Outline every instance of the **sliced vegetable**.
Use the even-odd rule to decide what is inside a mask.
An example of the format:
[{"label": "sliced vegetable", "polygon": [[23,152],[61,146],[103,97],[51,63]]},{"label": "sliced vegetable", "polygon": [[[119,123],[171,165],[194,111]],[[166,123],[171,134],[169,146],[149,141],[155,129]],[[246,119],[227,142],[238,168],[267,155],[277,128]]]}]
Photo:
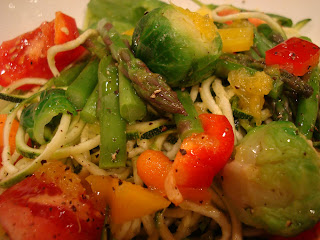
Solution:
[{"label": "sliced vegetable", "polygon": [[72,173],[69,167],[59,162],[47,163],[32,175],[21,182],[8,189],[0,195],[0,223],[8,234],[11,239],[22,239],[26,240],[39,239],[61,239],[70,240],[74,239],[85,240],[95,240],[99,238],[104,220],[104,214],[94,206],[92,201],[86,197],[86,192],[84,188],[81,184],[81,180],[76,174]]},{"label": "sliced vegetable", "polygon": [[146,150],[138,157],[137,164],[137,172],[142,181],[147,185],[150,190],[155,190],[159,192],[165,196],[165,189],[164,187],[165,179],[171,167],[173,162],[160,151],[150,150]]},{"label": "sliced vegetable", "polygon": [[92,92],[82,110],[80,113],[80,116],[83,121],[93,124],[94,123],[98,120],[97,114],[97,110],[98,92],[98,83],[97,85],[93,91]]},{"label": "sliced vegetable", "polygon": [[303,97],[299,99],[298,104],[296,120],[296,125],[300,132],[301,133],[307,137],[307,139],[311,139],[312,138],[315,127],[316,121],[318,116],[319,104],[319,92],[320,94],[319,88],[320,80],[319,69],[317,68],[312,71],[312,72],[309,77],[308,83],[309,83],[312,88],[313,86],[313,95],[308,98],[303,98]]},{"label": "sliced vegetable", "polygon": [[[10,130],[9,139],[9,143],[11,151],[11,153],[13,153],[16,147],[16,143],[15,139],[17,131],[19,127],[19,122],[15,120],[14,120],[12,124],[12,126]],[[2,152],[4,144],[3,134],[5,122],[6,122],[7,116],[6,114],[0,114],[0,151]],[[1,161],[1,156],[0,159]],[[1,163],[0,165],[1,167]]]},{"label": "sliced vegetable", "polygon": [[161,74],[166,78],[168,84],[173,87],[177,87],[190,86],[209,77],[213,72],[212,68],[216,59],[220,56],[222,46],[221,39],[214,23],[210,18],[203,16],[198,13],[183,9],[174,5],[167,5],[161,8],[158,8],[150,12],[141,18],[134,31],[132,45],[135,56],[145,62],[151,71]]},{"label": "sliced vegetable", "polygon": [[309,71],[319,63],[320,49],[318,46],[308,41],[299,38],[293,37],[269,50],[266,53],[266,65],[279,65],[280,68],[285,70],[297,76],[302,76]]},{"label": "sliced vegetable", "polygon": [[238,27],[236,28],[231,28],[219,29],[218,31],[221,37],[222,41],[222,51],[225,52],[237,52],[248,51],[251,47],[253,44],[253,36],[254,36],[252,27]]},{"label": "sliced vegetable", "polygon": [[[173,163],[169,158],[165,156],[163,152],[159,151],[151,150],[145,150],[139,157],[137,161],[137,171],[139,176],[142,180],[148,187],[150,190],[158,192],[164,196],[166,195],[165,188],[165,180],[169,172],[172,167]],[[209,201],[211,197],[209,193],[206,188],[197,188],[181,186],[178,186],[180,192],[185,200],[189,200],[197,202],[202,202]]]},{"label": "sliced vegetable", "polygon": [[69,102],[65,95],[65,91],[61,89],[52,89],[42,92],[40,98],[40,102],[31,104],[23,110],[21,115],[20,122],[21,125],[25,130],[31,138],[40,144],[45,144],[50,139],[51,135],[46,135],[54,132],[55,128],[59,122],[58,121],[62,113],[67,113],[75,115],[77,114],[75,107]]},{"label": "sliced vegetable", "polygon": [[177,90],[176,92],[180,101],[183,105],[187,113],[187,116],[186,116],[179,114],[175,114],[174,117],[175,122],[177,126],[178,131],[180,139],[182,140],[190,136],[194,133],[204,132],[202,127],[201,122],[198,117],[198,114],[196,110],[192,100],[189,93],[187,91],[183,91]]},{"label": "sliced vegetable", "polygon": [[55,86],[60,87],[62,87],[69,86],[79,75],[88,62],[86,61],[80,61],[82,62],[75,63],[71,68],[65,69],[61,71],[59,76],[55,78],[54,77],[54,82]]},{"label": "sliced vegetable", "polygon": [[110,55],[101,59],[98,72],[98,93],[99,95],[97,108],[100,125],[101,138],[99,167],[105,169],[119,167],[125,167],[127,158],[126,143],[126,121],[120,116],[119,95],[119,87],[118,70],[113,61]]},{"label": "sliced vegetable", "polygon": [[146,122],[136,123],[137,124],[128,125],[126,130],[127,138],[131,140],[136,139],[150,139],[170,129],[175,128],[174,124],[165,119],[158,119],[158,120]]},{"label": "sliced vegetable", "polygon": [[211,184],[214,176],[219,172],[229,159],[233,150],[234,138],[232,128],[226,117],[222,115],[206,114],[199,115],[205,133],[200,133],[194,134],[189,137],[185,138],[181,145],[180,150],[176,156],[172,167],[177,185],[178,187],[199,188],[208,188]]},{"label": "sliced vegetable", "polygon": [[110,216],[112,223],[119,224],[153,213],[169,206],[170,202],[164,198],[160,195],[145,188],[139,185],[132,184],[132,183],[108,176],[97,176],[92,175],[86,178],[90,185],[94,193],[99,193],[98,197],[103,201],[107,202],[110,208]]},{"label": "sliced vegetable", "polygon": [[[52,74],[48,66],[47,59],[47,51],[51,46],[75,39],[79,35],[77,27],[74,19],[60,12],[57,12],[55,20],[50,22],[44,22],[36,29],[30,32],[21,35],[14,39],[3,42],[0,48],[0,72],[1,70],[0,83],[1,86],[6,86],[19,79],[26,77],[52,78]],[[73,50],[57,54],[56,58],[55,58],[58,69],[61,70],[77,59],[84,53],[84,47],[80,47]],[[25,90],[29,89],[33,86],[28,85],[20,88]],[[10,65],[10,68],[5,67]]]},{"label": "sliced vegetable", "polygon": [[270,76],[262,72],[257,72],[252,76],[245,68],[241,68],[243,69],[234,70],[229,73],[228,80],[233,89],[235,93],[239,98],[239,108],[249,115],[253,116],[257,125],[260,125],[262,120],[261,110],[262,110],[264,102],[264,96],[268,94],[271,90],[273,86],[273,82]]},{"label": "sliced vegetable", "polygon": [[185,114],[185,111],[182,105],[179,101],[175,93],[168,85],[165,80],[161,75],[150,72],[147,66],[140,60],[135,57],[126,45],[118,32],[114,29],[113,25],[109,23],[103,18],[99,23],[98,30],[106,45],[110,48],[113,58],[120,64],[121,70],[132,82],[133,86],[139,95],[156,109],[161,112],[165,112]]},{"label": "sliced vegetable", "polygon": [[119,73],[119,96],[120,112],[121,116],[128,122],[131,123],[137,121],[137,120],[141,120],[146,116],[147,112],[145,103],[142,100],[137,94],[131,83],[131,82],[120,70]]},{"label": "sliced vegetable", "polygon": [[94,59],[89,62],[77,77],[71,84],[68,88],[66,92],[66,95],[69,101],[72,102],[77,109],[80,110],[84,107],[89,97],[98,83],[98,71],[99,59]]}]

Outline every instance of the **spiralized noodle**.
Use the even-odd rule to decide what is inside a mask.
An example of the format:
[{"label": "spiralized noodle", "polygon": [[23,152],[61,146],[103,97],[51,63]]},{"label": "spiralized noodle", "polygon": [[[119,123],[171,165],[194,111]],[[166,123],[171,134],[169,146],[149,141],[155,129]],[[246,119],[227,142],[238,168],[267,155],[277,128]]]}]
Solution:
[{"label": "spiralized noodle", "polygon": [[232,8],[230,5],[221,5],[215,9],[212,13],[212,17],[214,21],[219,22],[224,22],[234,20],[246,19],[251,18],[256,18],[260,19],[264,21],[273,29],[277,32],[278,32],[285,38],[286,38],[286,34],[285,33],[279,24],[273,19],[269,16],[261,12],[241,12],[225,16],[220,16],[217,14],[221,11]]},{"label": "spiralized noodle", "polygon": [[55,65],[55,56],[60,52],[71,50],[75,49],[76,48],[82,44],[90,37],[98,35],[98,34],[97,30],[91,29],[89,29],[87,30],[77,38],[74,40],[67,42],[63,44],[52,46],[52,47],[48,49],[47,55],[48,63],[50,69],[54,76],[59,76],[60,74],[58,70]]},{"label": "spiralized noodle", "polygon": [[[102,169],[98,167],[100,139],[99,130],[94,129],[99,127],[84,122],[79,115],[73,117],[69,114],[63,114],[54,136],[49,143],[40,147],[30,147],[28,143],[29,137],[20,125],[16,137],[20,151],[28,152],[28,157],[15,151],[11,156],[9,141],[9,135],[13,120],[20,117],[21,112],[25,105],[39,97],[31,91],[24,97],[28,97],[33,94],[33,98],[24,101],[16,107],[8,115],[3,132],[4,145],[2,156],[2,167],[0,171],[0,181],[12,176],[25,168],[38,164],[43,160],[50,161],[70,161],[83,167],[80,173],[94,175],[113,176],[123,180],[130,181],[137,185],[145,186],[137,171],[137,157],[146,150],[152,148],[162,151],[170,160],[174,160],[181,146],[180,138],[174,143],[168,141],[169,136],[178,134],[176,129],[169,130],[156,136],[152,139],[132,140],[127,141],[127,151],[128,163],[126,167],[108,170]],[[131,239],[143,232],[144,236],[149,239],[162,239],[167,240],[184,239],[199,227],[200,223],[207,221],[207,233],[216,228],[221,229],[221,240],[242,240],[242,235],[249,236],[255,236],[264,233],[259,230],[248,228],[244,229],[218,187],[214,183],[209,190],[212,199],[207,203],[201,204],[184,200],[175,180],[173,169],[171,169],[165,180],[165,191],[168,199],[176,205],[160,211],[155,214],[144,216],[122,224],[111,224],[110,229],[114,237],[119,240],[126,239]],[[235,137],[235,144],[244,136],[236,127],[230,102],[230,98],[234,95],[232,89],[223,86],[222,81],[213,75],[200,84],[191,87],[190,96],[199,112],[209,112],[226,116],[232,126]],[[256,18],[264,20],[275,30],[286,36],[279,24],[267,15],[259,12],[242,12],[227,16],[218,16],[218,12],[231,7],[223,4],[212,12],[213,21],[222,22],[239,19]],[[60,52],[74,49],[82,44],[89,38],[98,34],[96,30],[88,29],[76,39],[67,43],[51,47],[48,51],[48,61],[50,69],[54,76],[59,76],[59,72],[55,65],[55,56]],[[19,87],[27,84],[42,85],[41,91],[46,88],[47,79],[26,78],[15,82],[0,91],[7,94],[14,92]],[[173,233],[170,229],[173,224],[177,230]],[[267,111],[264,116],[269,117]]]}]

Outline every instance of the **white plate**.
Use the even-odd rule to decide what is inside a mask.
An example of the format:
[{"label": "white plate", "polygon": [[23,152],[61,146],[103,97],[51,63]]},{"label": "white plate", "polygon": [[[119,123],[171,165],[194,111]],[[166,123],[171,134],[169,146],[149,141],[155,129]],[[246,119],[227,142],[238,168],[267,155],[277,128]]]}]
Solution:
[{"label": "white plate", "polygon": [[[53,20],[55,11],[61,11],[74,17],[77,21],[79,27],[82,27],[83,19],[85,13],[86,5],[89,0],[0,0],[0,42],[13,38],[20,34],[35,29],[41,22]],[[234,0],[201,0],[205,3],[226,4],[233,4],[239,7],[253,9],[280,14],[290,17],[296,22],[305,18],[310,18],[313,20],[303,29],[302,33],[310,37],[315,43],[320,44],[320,23],[319,4],[318,0]],[[195,10],[196,6],[192,1],[186,0],[172,0],[172,2],[178,5]]]}]

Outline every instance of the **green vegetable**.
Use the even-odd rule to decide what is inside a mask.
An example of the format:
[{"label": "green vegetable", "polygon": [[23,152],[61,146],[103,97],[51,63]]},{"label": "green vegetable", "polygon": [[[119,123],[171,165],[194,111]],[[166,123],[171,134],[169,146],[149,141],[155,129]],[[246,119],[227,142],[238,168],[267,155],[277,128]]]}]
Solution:
[{"label": "green vegetable", "polygon": [[286,236],[293,236],[311,227],[319,221],[320,217],[320,159],[318,153],[298,131],[292,122],[279,121],[256,127],[247,134],[236,148],[235,153],[234,160],[227,164],[223,170],[222,175],[222,183],[224,194],[240,220],[246,224],[258,228],[262,228],[271,234]]},{"label": "green vegetable", "polygon": [[266,66],[258,60],[246,57],[240,54],[222,54],[218,60],[216,61],[214,74],[221,78],[227,79],[228,75],[230,71],[235,70],[242,68],[244,68],[253,76],[255,72],[264,70],[265,73],[272,77],[273,81],[273,88],[268,95],[274,99],[277,99],[280,95],[284,86],[283,85],[291,91],[297,93],[306,98],[311,96],[313,92],[313,88],[307,83],[300,78],[286,71],[272,66],[270,67]]},{"label": "green vegetable", "polygon": [[253,116],[249,114],[246,113],[239,108],[239,97],[235,95],[236,96],[234,96],[230,99],[233,115],[236,118],[241,119],[245,119],[249,120],[249,121],[253,119]]},{"label": "green vegetable", "polygon": [[308,18],[309,19],[304,19],[296,23],[293,27],[294,28],[299,31],[300,30],[308,23],[312,20]]},{"label": "green vegetable", "polygon": [[106,55],[107,51],[105,44],[99,41],[99,39],[95,37],[93,37],[88,39],[81,45],[84,47],[94,55],[101,59],[102,58]]},{"label": "green vegetable", "polygon": [[280,99],[274,100],[273,101],[274,107],[273,116],[273,120],[278,121],[292,121],[292,112],[289,106],[288,100],[286,96],[284,95],[279,98]]},{"label": "green vegetable", "polygon": [[75,108],[68,100],[65,95],[65,91],[61,89],[51,89],[43,92],[40,96],[40,102],[31,104],[22,111],[20,120],[20,124],[29,135],[31,139],[32,139],[40,144],[46,144],[50,137],[45,137],[45,135],[51,136],[57,125],[58,125],[61,114],[65,113],[69,113],[74,115],[78,114]]},{"label": "green vegetable", "polygon": [[82,61],[75,64],[70,68],[62,70],[60,73],[60,75],[53,80],[55,86],[60,87],[68,86],[77,78],[80,73],[84,68],[87,65],[88,61]]},{"label": "green vegetable", "polygon": [[187,113],[187,115],[186,116],[179,114],[174,114],[174,119],[177,126],[178,132],[181,139],[181,140],[192,135],[192,133],[196,133],[203,132],[202,124],[201,123],[198,117],[198,114],[195,108],[192,100],[188,92],[187,91],[183,91],[177,90],[176,92],[180,101],[183,105]]},{"label": "green vegetable", "polygon": [[101,138],[99,167],[105,169],[109,168],[124,167],[126,164],[127,157],[126,146],[126,124],[125,120],[121,118],[119,106],[119,87],[117,66],[115,66],[111,56],[102,57],[99,67],[98,75],[99,81],[98,86],[99,98],[97,107],[100,124],[100,132]]},{"label": "green vegetable", "polygon": [[147,112],[145,104],[137,94],[132,85],[130,80],[120,71],[119,72],[119,94],[120,112],[121,116],[128,122],[130,123],[134,122],[138,120],[142,120],[146,115]]},{"label": "green vegetable", "polygon": [[96,25],[99,20],[105,18],[115,26],[120,32],[124,32],[128,30],[133,29],[139,20],[146,12],[150,11],[155,8],[156,8],[166,4],[162,2],[155,0],[134,0],[136,1],[128,0],[123,0],[119,1],[115,0],[91,0],[87,6],[87,25],[88,27]]},{"label": "green vegetable", "polygon": [[313,134],[314,129],[318,114],[319,106],[319,88],[320,80],[319,69],[317,68],[312,71],[312,72],[308,81],[308,82],[313,89],[313,93],[309,98],[305,98],[301,97],[298,102],[298,106],[296,120],[296,125],[301,133],[307,137],[309,139],[311,139]]},{"label": "green vegetable", "polygon": [[259,54],[262,58],[265,58],[265,52],[270,49],[274,47],[276,44],[272,42],[266,37],[262,34],[258,32],[257,28],[254,28],[254,47],[258,50]]},{"label": "green vegetable", "polygon": [[97,84],[98,80],[97,74],[99,62],[99,59],[92,59],[86,66],[68,88],[66,92],[66,95],[70,102],[72,102],[76,107],[79,110],[83,108],[92,92]]},{"label": "green vegetable", "polygon": [[222,42],[215,26],[208,18],[173,5],[167,5],[150,12],[141,18],[135,29],[132,39],[132,45],[135,56],[145,62],[151,71],[161,74],[167,79],[167,83],[173,87],[180,86],[178,87],[190,86],[202,81],[212,75],[214,63],[221,53],[222,47]]},{"label": "green vegetable", "polygon": [[107,22],[103,18],[98,25],[98,30],[105,44],[109,47],[113,57],[119,63],[120,69],[132,82],[133,86],[141,98],[145,100],[149,103],[156,109],[161,112],[178,113],[185,114],[185,111],[178,99],[175,92],[168,86],[164,78],[158,74],[152,73],[142,61],[134,57],[130,49],[126,46],[118,32],[114,29],[113,25]]},{"label": "green vegetable", "polygon": [[22,97],[18,95],[14,95],[10,94],[0,93],[0,99],[6,101],[16,103],[20,103],[27,98],[23,97]]},{"label": "green vegetable", "polygon": [[131,140],[134,139],[150,139],[168,130],[175,128],[175,125],[169,122],[168,120],[164,119],[158,119],[158,120],[146,122],[137,123],[132,125],[127,126],[126,135],[127,133],[127,139]]},{"label": "green vegetable", "polygon": [[80,113],[80,116],[83,121],[93,124],[94,123],[97,121],[97,113],[96,115],[97,110],[98,92],[98,85],[97,85],[91,94],[86,103],[84,107]]},{"label": "green vegetable", "polygon": [[291,19],[288,18],[281,15],[279,15],[275,14],[271,13],[266,14],[268,15],[277,21],[281,26],[288,27],[292,27],[293,23]]}]

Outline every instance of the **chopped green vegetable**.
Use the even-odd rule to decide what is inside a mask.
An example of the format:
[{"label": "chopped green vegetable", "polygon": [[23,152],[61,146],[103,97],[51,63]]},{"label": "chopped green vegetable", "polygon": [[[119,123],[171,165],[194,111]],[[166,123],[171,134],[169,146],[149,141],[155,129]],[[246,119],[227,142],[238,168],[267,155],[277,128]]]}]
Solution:
[{"label": "chopped green vegetable", "polygon": [[98,113],[100,124],[100,132],[101,138],[99,167],[105,169],[109,168],[124,167],[126,166],[127,155],[126,148],[126,124],[125,120],[121,118],[119,103],[119,92],[118,71],[116,66],[115,66],[111,56],[102,57],[99,67],[98,76],[99,80],[98,87],[99,96],[98,105]]},{"label": "chopped green vegetable", "polygon": [[138,120],[142,120],[146,115],[147,113],[146,106],[145,104],[137,94],[131,83],[131,82],[120,70],[119,73],[119,94],[120,112],[121,116],[128,122],[130,123],[134,122]]},{"label": "chopped green vegetable", "polygon": [[45,137],[45,131],[54,132],[55,128],[59,122],[59,119],[63,113],[69,113],[74,115],[78,114],[77,113],[76,109],[72,103],[66,98],[65,91],[61,89],[52,89],[42,92],[40,98],[40,102],[31,104],[22,111],[20,120],[20,124],[33,140],[40,144],[46,144],[49,139]]},{"label": "chopped green vegetable", "polygon": [[97,84],[98,80],[98,76],[97,72],[98,72],[99,59],[92,59],[86,66],[68,88],[66,92],[66,95],[70,102],[72,102],[76,107],[79,110],[83,108],[92,92]]}]

